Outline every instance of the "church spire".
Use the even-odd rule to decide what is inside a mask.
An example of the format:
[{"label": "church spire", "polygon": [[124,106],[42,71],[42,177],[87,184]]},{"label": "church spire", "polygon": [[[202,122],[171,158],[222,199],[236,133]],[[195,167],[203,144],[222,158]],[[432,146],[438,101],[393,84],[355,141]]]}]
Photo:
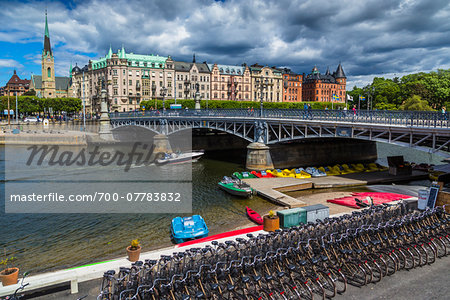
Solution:
[{"label": "church spire", "polygon": [[193,63],[196,63],[195,52],[193,55]]},{"label": "church spire", "polygon": [[48,28],[47,15],[47,10],[45,13],[45,30],[44,43],[44,47],[43,54],[46,55],[50,54],[52,57],[52,52],[51,48],[49,32]]},{"label": "church spire", "polygon": [[109,51],[107,57],[108,58],[110,59],[112,56],[112,52],[111,43],[110,46]]}]

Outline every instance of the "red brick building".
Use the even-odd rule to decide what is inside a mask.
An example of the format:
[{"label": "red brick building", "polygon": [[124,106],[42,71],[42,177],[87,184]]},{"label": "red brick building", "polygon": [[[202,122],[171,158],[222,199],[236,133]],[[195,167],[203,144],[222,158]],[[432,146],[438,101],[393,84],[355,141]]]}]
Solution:
[{"label": "red brick building", "polygon": [[282,70],[283,85],[282,102],[302,102],[302,82],[303,76],[299,74],[294,73],[289,69],[286,68]]},{"label": "red brick building", "polygon": [[[320,74],[320,73],[317,67],[313,68],[311,73],[304,77],[303,84],[303,101],[331,102],[335,102],[344,103],[346,98],[346,77],[341,64],[339,64],[336,71],[331,74],[328,68],[325,74]],[[334,94],[339,97],[339,100],[332,99]]]},{"label": "red brick building", "polygon": [[30,80],[24,79],[20,79],[16,73],[16,70],[14,70],[14,73],[4,88],[4,92],[3,92],[5,96],[7,95],[14,96],[14,92],[15,94],[16,92],[19,97],[29,90]]}]

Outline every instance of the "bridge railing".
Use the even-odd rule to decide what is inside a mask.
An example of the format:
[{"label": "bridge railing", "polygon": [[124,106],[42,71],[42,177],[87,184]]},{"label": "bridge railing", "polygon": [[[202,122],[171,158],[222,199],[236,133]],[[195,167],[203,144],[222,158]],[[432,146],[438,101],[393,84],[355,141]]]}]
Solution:
[{"label": "bridge railing", "polygon": [[325,121],[341,122],[364,123],[403,126],[448,128],[450,126],[449,117],[449,113],[444,113],[433,111],[373,111],[361,110],[357,111],[333,110],[315,110],[293,109],[264,109],[261,116],[260,109],[210,109],[192,110],[187,109],[183,110],[163,110],[141,111],[110,113],[110,119],[161,117],[209,117],[246,118],[254,119],[259,118],[291,119]]}]

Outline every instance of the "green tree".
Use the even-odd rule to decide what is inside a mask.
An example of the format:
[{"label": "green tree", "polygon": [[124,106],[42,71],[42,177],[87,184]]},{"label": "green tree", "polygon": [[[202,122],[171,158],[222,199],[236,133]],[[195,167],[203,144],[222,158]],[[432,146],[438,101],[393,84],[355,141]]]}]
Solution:
[{"label": "green tree", "polygon": [[421,97],[417,95],[413,95],[413,96],[407,99],[400,107],[401,110],[423,111],[429,111],[433,110],[428,104],[426,100],[421,99]]}]

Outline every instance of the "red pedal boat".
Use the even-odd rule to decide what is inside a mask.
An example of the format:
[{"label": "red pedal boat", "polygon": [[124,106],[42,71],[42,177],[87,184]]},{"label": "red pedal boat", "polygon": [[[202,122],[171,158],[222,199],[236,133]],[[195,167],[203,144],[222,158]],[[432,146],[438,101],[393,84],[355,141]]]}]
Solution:
[{"label": "red pedal boat", "polygon": [[250,208],[248,207],[246,207],[246,212],[249,218],[256,223],[261,225],[263,224],[263,220],[259,214]]}]

